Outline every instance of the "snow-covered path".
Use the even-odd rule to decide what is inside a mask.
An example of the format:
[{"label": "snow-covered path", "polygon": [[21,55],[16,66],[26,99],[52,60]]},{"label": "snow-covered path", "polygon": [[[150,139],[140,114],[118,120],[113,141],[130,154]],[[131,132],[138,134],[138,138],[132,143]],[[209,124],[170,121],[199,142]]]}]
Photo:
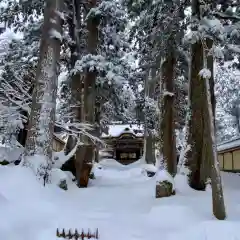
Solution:
[{"label": "snow-covered path", "polygon": [[172,240],[201,240],[205,239],[218,240],[240,239],[237,229],[240,227],[240,206],[239,202],[240,192],[240,176],[224,173],[224,179],[226,202],[229,217],[227,221],[217,221],[212,217],[211,208],[211,196],[210,191],[204,192],[195,192],[187,187],[183,176],[177,176],[176,182],[177,194],[171,198],[155,199],[155,179],[146,177],[142,172],[142,167],[139,163],[128,166],[122,166],[114,162],[104,161],[101,169],[96,168],[95,172],[96,178],[87,189],[78,189],[72,184],[67,192],[61,190],[52,185],[45,188],[41,186],[29,170],[18,167],[0,167],[0,239],[17,240],[51,240],[56,239],[55,234],[56,228],[89,228],[93,229],[98,228],[101,240],[153,240],[157,239]]}]

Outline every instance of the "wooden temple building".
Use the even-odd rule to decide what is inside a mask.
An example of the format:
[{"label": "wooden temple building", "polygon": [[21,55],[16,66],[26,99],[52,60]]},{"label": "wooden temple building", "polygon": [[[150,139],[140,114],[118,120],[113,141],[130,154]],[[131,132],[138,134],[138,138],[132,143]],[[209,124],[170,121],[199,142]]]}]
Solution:
[{"label": "wooden temple building", "polygon": [[[100,149],[99,160],[108,158],[116,160],[123,164],[128,164],[138,160],[143,155],[144,143],[144,132],[143,125],[133,124],[123,124],[118,122],[112,124],[108,126],[109,129],[107,134],[103,133],[101,137],[105,143],[104,147]],[[240,137],[218,144],[217,148],[219,164],[222,171],[235,172],[240,172]],[[53,145],[53,150],[57,152],[63,149],[67,139],[67,135],[59,130],[60,129],[55,129]]]},{"label": "wooden temple building", "polygon": [[[144,140],[143,135],[144,137],[144,130],[142,124],[124,124],[117,122],[108,126],[108,133],[103,133],[101,137],[105,144],[105,146],[100,149],[100,160],[104,158],[109,158],[114,159],[124,164],[128,164],[138,160],[138,159],[142,157],[143,153]],[[54,137],[53,142],[53,150],[57,152],[63,149],[67,139],[66,134],[57,129],[55,129]]]},{"label": "wooden temple building", "polygon": [[233,139],[232,140],[221,143],[217,146],[218,156],[219,163],[220,167],[220,170],[224,171],[233,172],[240,172],[240,137]]},{"label": "wooden temple building", "polygon": [[102,158],[112,158],[122,163],[123,164],[127,164],[131,163],[140,159],[143,154],[143,149],[144,143],[143,136],[144,134],[143,125],[133,124],[116,124],[118,123],[107,126],[109,127],[108,134],[103,133],[101,137],[104,141],[106,145],[104,149],[101,149],[100,154]]}]

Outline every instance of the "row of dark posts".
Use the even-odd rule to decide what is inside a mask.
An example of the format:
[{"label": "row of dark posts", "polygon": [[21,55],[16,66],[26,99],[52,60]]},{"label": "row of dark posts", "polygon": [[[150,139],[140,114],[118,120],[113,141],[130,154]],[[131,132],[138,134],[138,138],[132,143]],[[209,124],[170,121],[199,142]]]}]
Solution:
[{"label": "row of dark posts", "polygon": [[71,230],[72,229],[66,230],[65,229],[59,230],[57,227],[56,236],[60,238],[73,239],[77,240],[92,239],[99,239],[99,237],[98,228],[93,234],[89,229],[87,233],[86,234],[82,228],[82,230],[80,234],[76,228],[75,231]]}]

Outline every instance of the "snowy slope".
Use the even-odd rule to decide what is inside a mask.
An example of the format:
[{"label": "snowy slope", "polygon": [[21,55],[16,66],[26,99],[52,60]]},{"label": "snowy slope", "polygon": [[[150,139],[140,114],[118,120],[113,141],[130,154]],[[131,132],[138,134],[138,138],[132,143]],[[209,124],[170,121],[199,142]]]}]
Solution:
[{"label": "snowy slope", "polygon": [[153,240],[157,239],[170,240],[223,240],[240,239],[238,232],[240,224],[240,206],[239,202],[240,192],[240,176],[224,173],[223,177],[228,217],[228,221],[218,221],[213,218],[211,211],[211,195],[210,191],[198,193],[187,187],[183,176],[176,176],[176,196],[163,199],[154,199],[156,179],[146,177],[143,173],[141,163],[126,166],[122,166],[110,160],[101,162],[101,169],[97,166],[95,170],[96,179],[92,181],[88,189],[79,189],[72,184],[67,192],[63,191],[52,184],[44,188],[40,184],[29,169],[18,167],[9,166],[0,167],[0,239],[15,240],[51,240],[56,239],[55,232],[57,227],[62,228],[89,228],[94,229],[99,228],[100,240]]}]

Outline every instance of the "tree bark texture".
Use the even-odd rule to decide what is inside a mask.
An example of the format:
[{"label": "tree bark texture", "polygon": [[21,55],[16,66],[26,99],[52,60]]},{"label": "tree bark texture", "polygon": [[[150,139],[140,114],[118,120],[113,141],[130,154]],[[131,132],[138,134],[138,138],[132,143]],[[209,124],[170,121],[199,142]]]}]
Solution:
[{"label": "tree bark texture", "polygon": [[[212,54],[209,54],[209,50],[211,50],[213,46],[213,40],[207,37],[206,41],[206,45],[207,49],[205,49],[205,57],[207,68],[211,73],[211,77],[209,78],[209,82],[208,84],[210,88],[210,95],[212,115],[213,117],[212,119],[214,127],[214,132],[215,130],[215,115],[216,101],[214,91],[214,59]],[[208,122],[204,121],[204,139],[203,150],[202,154],[203,162],[201,168],[202,179],[206,179],[211,177],[211,162],[210,155],[211,157],[211,152],[209,152],[209,142],[204,140],[209,138],[208,137],[209,132],[208,127],[205,127]],[[208,104],[206,104],[206,107],[208,107]],[[204,98],[207,99],[207,97]]]},{"label": "tree bark texture", "polygon": [[[70,70],[74,69],[77,60],[80,60],[80,57],[84,54],[81,50],[81,38],[83,38],[80,30],[83,26],[82,17],[83,14],[82,9],[82,1],[70,0],[65,1],[66,6],[69,13],[67,21],[69,30],[69,34],[72,40],[70,46],[71,55],[70,64]],[[78,123],[83,122],[83,77],[81,73],[74,71],[70,76],[70,90],[71,94],[69,100],[69,111],[71,115],[70,121],[73,123]],[[79,152],[81,156],[81,150],[79,145],[75,154],[72,158],[68,160],[66,166],[70,167],[71,170],[74,169],[73,173],[78,180],[80,176],[79,174],[81,170],[81,165],[77,163],[77,156],[79,159]],[[77,136],[69,135],[66,146],[64,150],[66,155],[71,152],[78,142],[80,137],[78,133]],[[72,130],[79,131],[73,125]]]},{"label": "tree bark texture", "polygon": [[[156,162],[155,153],[155,137],[153,133],[155,128],[154,120],[154,116],[149,116],[148,113],[145,113],[145,126],[144,147],[144,156],[146,163],[150,164],[154,164]],[[156,76],[156,69],[151,69],[150,72],[149,77],[146,77],[145,82],[145,98],[155,99],[154,98],[155,89],[156,85],[156,81],[152,81]]]},{"label": "tree bark texture", "polygon": [[199,73],[203,68],[203,46],[200,40],[191,46],[192,54],[190,76],[190,91],[189,95],[190,101],[190,114],[188,143],[191,147],[186,155],[186,161],[190,171],[189,174],[189,184],[193,189],[200,190],[205,190],[205,180],[207,179],[202,179],[201,170],[202,169],[204,137],[204,121],[203,117],[204,113],[203,104],[205,100],[204,92],[205,86],[204,82]]},{"label": "tree bark texture", "polygon": [[[88,69],[85,75],[84,80],[84,86],[83,109],[83,116],[84,122],[91,124],[94,129],[95,123],[95,114],[96,92],[96,81],[97,73],[95,70],[91,71]],[[82,186],[81,178],[88,172],[89,167],[89,163],[93,164],[92,163],[94,159],[95,147],[94,143],[89,138],[85,136],[84,139],[84,143],[81,147],[81,150],[79,150],[79,154],[77,154],[76,159],[79,173],[78,184],[81,187],[86,187],[86,185]],[[98,33],[99,17],[89,17],[87,20],[87,29],[88,33],[87,42],[87,53],[89,54],[96,55],[97,51],[98,37]],[[97,0],[91,0],[87,2],[87,6],[88,12],[97,5]],[[94,135],[96,134],[95,129],[90,133]]]},{"label": "tree bark texture", "polygon": [[206,102],[205,108],[206,106],[205,117],[205,127],[207,135],[207,138],[205,139],[207,148],[208,157],[210,164],[211,172],[211,176],[212,198],[212,205],[213,213],[216,218],[220,220],[224,220],[226,217],[226,212],[225,208],[223,192],[220,172],[218,159],[217,155],[217,151],[215,139],[215,132],[213,118],[212,107],[211,98],[213,94],[211,91],[212,91],[210,84],[208,79],[205,79],[206,91],[206,99],[205,104]]},{"label": "tree bark texture", "polygon": [[161,146],[161,151],[163,159],[163,163],[169,173],[174,176],[177,171],[177,164],[175,132],[175,128],[174,103],[174,94],[175,90],[174,83],[174,76],[176,61],[174,54],[173,44],[174,44],[172,36],[171,35],[167,54],[166,58],[162,66],[162,86],[163,86],[161,114],[160,124]]},{"label": "tree bark texture", "polygon": [[[203,80],[199,74],[204,66],[203,57],[203,53],[204,49],[201,40],[197,40],[194,44],[191,45],[191,57],[190,74],[189,85],[190,83],[189,100],[190,105],[189,107],[190,113],[189,126],[189,130],[187,140],[187,145],[192,147],[186,152],[186,164],[189,169],[188,181],[189,179],[189,186],[196,190],[205,190],[206,186],[206,179],[202,177],[204,176],[201,171],[203,169],[202,167],[203,161],[205,161],[203,154],[204,148],[204,111],[207,111],[204,108],[204,103],[206,95],[204,94],[205,88],[205,84]],[[198,0],[192,0],[192,16],[200,18],[200,5]]]},{"label": "tree bark texture", "polygon": [[31,111],[29,124],[29,128],[27,136],[25,151],[25,156],[34,155],[41,155],[45,157],[47,161],[47,165],[51,166],[52,162],[52,145],[55,117],[58,73],[58,67],[57,65],[60,57],[61,39],[61,34],[62,30],[61,23],[62,21],[59,13],[61,10],[61,0],[45,0],[46,5],[44,12],[44,19],[43,28],[40,46],[40,54],[36,76],[35,87],[34,87]]}]

